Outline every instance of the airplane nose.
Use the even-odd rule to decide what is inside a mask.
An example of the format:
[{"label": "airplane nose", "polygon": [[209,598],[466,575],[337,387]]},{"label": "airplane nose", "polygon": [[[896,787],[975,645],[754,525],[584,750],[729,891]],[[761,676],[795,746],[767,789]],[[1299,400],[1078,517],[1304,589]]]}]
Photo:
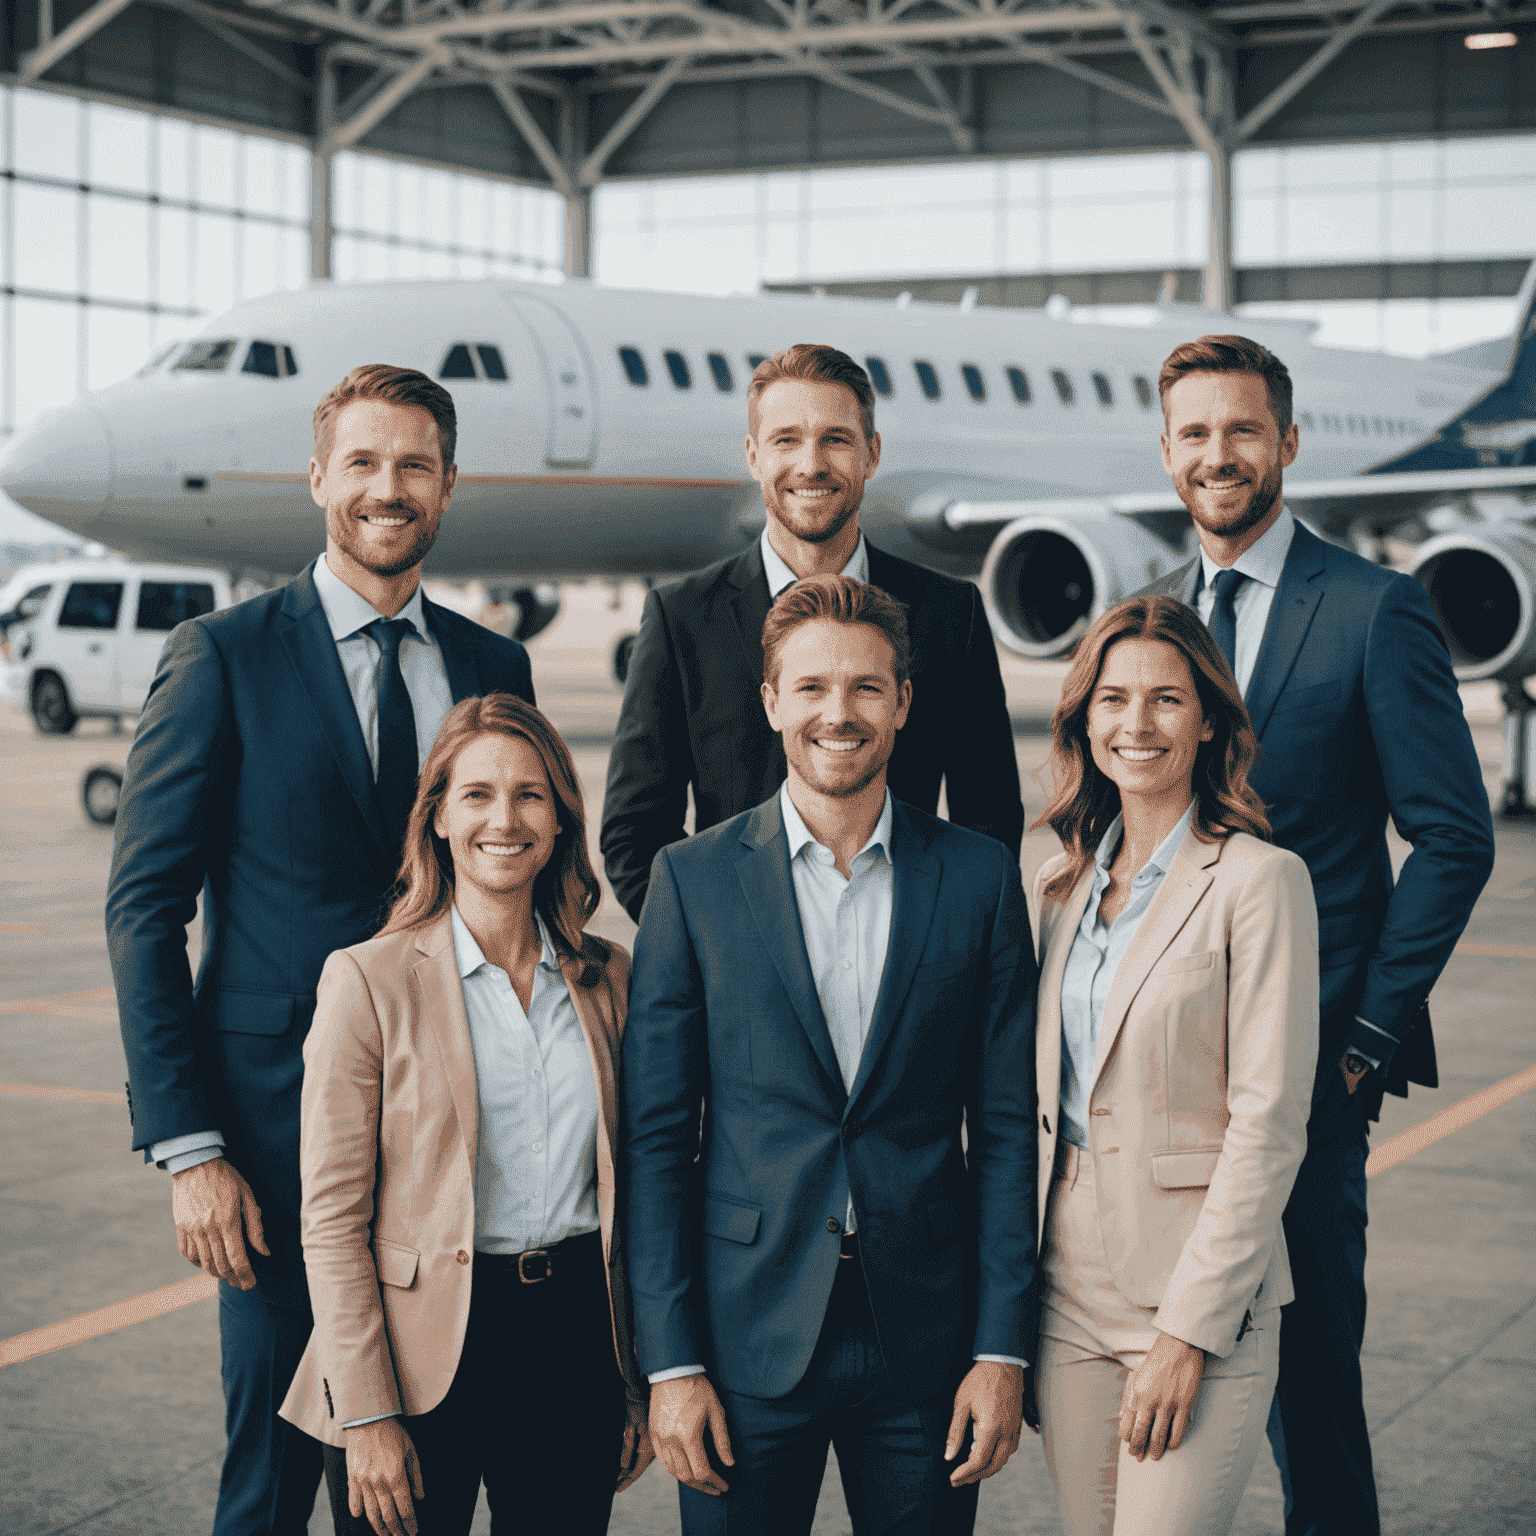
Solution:
[{"label": "airplane nose", "polygon": [[82,532],[103,514],[112,486],[113,444],[103,418],[94,407],[83,402],[48,415],[15,438],[0,457],[0,489],[32,513],[72,530]]}]

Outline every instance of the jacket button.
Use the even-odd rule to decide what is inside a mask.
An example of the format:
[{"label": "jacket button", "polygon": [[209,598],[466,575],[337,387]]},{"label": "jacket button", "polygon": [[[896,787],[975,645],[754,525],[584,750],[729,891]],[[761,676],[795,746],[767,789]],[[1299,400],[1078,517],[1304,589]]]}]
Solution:
[{"label": "jacket button", "polygon": [[470,1255],[466,1251],[461,1249],[457,1252],[456,1257],[457,1262],[461,1265],[466,1265],[470,1263]]},{"label": "jacket button", "polygon": [[828,1231],[835,1234],[840,1232],[841,1225],[838,1219],[830,1216],[825,1223]]},{"label": "jacket button", "polygon": [[858,1122],[853,1122],[844,1127],[844,1137],[850,1141],[858,1138],[862,1133],[862,1127]]}]

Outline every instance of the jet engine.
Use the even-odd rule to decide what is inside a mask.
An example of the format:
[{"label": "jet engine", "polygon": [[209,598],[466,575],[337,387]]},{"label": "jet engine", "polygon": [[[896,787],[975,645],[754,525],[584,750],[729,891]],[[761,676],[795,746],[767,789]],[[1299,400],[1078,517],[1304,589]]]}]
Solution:
[{"label": "jet engine", "polygon": [[1419,547],[1412,574],[1426,587],[1451,654],[1456,676],[1462,681],[1493,679],[1515,682],[1536,670],[1536,531],[1517,523],[1495,523],[1434,537]]},{"label": "jet engine", "polygon": [[491,603],[505,606],[513,612],[509,631],[512,637],[520,641],[529,641],[548,627],[560,613],[560,595],[558,585],[551,583],[540,583],[534,586],[510,588],[496,586],[487,589],[487,598]]},{"label": "jet engine", "polygon": [[1182,550],[1150,532],[1131,516],[1114,512],[1099,503],[1068,502],[1054,508],[1040,507],[1006,525],[991,544],[979,580],[994,632],[1015,653],[1035,661],[1068,656],[1087,627],[1107,607],[1136,592],[1183,560]]}]

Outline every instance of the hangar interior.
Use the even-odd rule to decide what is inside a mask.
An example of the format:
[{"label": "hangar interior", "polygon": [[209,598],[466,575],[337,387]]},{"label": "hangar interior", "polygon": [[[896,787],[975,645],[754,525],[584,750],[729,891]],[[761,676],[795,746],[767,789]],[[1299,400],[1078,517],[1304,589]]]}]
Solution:
[{"label": "hangar interior", "polygon": [[1504,333],[1536,229],[1536,39],[1528,0],[1249,0],[1245,3],[1006,0],[334,0],[5,0],[3,37],[3,228],[0,232],[0,433],[129,372],[157,348],[243,297],[308,281],[404,276],[591,276],[611,284],[723,292],[792,287],[981,303],[1041,303],[1055,293],[1107,316],[1164,295],[1321,320],[1321,340],[1421,354]]}]

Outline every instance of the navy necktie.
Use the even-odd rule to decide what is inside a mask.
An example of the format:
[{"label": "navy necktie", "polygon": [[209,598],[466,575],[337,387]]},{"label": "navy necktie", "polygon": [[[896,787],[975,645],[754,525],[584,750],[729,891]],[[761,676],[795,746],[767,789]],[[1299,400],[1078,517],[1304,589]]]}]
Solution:
[{"label": "navy necktie", "polygon": [[1218,572],[1213,584],[1214,604],[1209,622],[1209,630],[1235,675],[1236,618],[1234,607],[1235,597],[1242,584],[1250,578],[1235,570],[1228,569]]},{"label": "navy necktie", "polygon": [[382,620],[368,624],[363,631],[379,646],[381,657],[377,698],[377,724],[378,730],[376,784],[383,820],[391,849],[398,855],[417,788],[418,754],[414,713],[400,666],[399,648],[404,636],[414,631],[409,619]]}]

